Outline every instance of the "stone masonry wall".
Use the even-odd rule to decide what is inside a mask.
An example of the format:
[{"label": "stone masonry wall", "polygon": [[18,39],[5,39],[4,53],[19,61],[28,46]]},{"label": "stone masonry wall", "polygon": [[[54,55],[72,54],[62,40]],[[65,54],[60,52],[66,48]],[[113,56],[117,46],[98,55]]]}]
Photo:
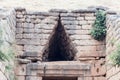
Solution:
[{"label": "stone masonry wall", "polygon": [[66,31],[72,41],[73,45],[74,44],[77,51],[76,56],[76,60],[79,61],[86,63],[90,63],[92,67],[91,70],[91,80],[105,80],[105,74],[106,72],[104,64],[105,62],[105,41],[100,42],[93,39],[90,34],[90,30],[92,29],[92,25],[94,22],[96,18],[95,15],[95,10],[88,10],[90,9],[82,10],[75,10],[70,12],[65,10],[59,10],[55,9],[51,10],[48,12],[34,12],[28,11],[23,8],[16,8],[16,47],[18,55],[18,61],[20,65],[17,65],[17,69],[16,74],[18,76],[18,80],[25,80],[26,72],[26,68],[27,70],[26,64],[28,64],[34,62],[34,61],[41,62],[42,58],[42,54],[46,45],[48,42],[50,36],[53,31],[54,28],[57,23],[58,15],[60,14],[62,22]]},{"label": "stone masonry wall", "polygon": [[[0,9],[0,30],[1,32],[0,39],[2,42],[2,44],[0,46],[0,51],[1,51],[5,54],[9,54],[10,52],[11,49],[14,53],[13,46],[14,48],[15,38],[15,31],[16,19],[15,15],[16,15],[14,10],[12,8],[11,10],[5,9]],[[0,80],[10,80],[9,76],[10,78],[10,76],[13,77],[11,75],[15,76],[12,74],[10,73],[14,73],[13,69],[12,68],[10,72],[6,71],[6,68],[5,68],[9,63],[13,66],[12,67],[14,66],[13,61],[14,63],[13,59],[8,62],[0,61]]]},{"label": "stone masonry wall", "polygon": [[[119,80],[120,70],[118,66],[113,66],[108,58],[111,53],[116,49],[116,45],[120,42],[119,35],[120,28],[119,30],[120,20],[120,16],[115,14],[107,14],[106,22],[107,30],[106,44],[105,41],[101,42],[99,42],[93,39],[90,34],[90,30],[92,29],[92,24],[94,23],[95,19],[95,10],[88,10],[90,9],[82,10],[75,10],[70,12],[65,10],[59,10],[55,9],[51,10],[48,12],[34,12],[28,11],[23,8],[17,8],[14,10],[0,9],[0,28],[2,32],[2,38],[3,44],[0,49],[3,52],[7,54],[8,53],[10,48],[14,49],[13,52],[15,49],[18,58],[16,59],[18,60],[16,64],[16,73],[18,80],[33,80],[37,79],[41,80],[42,78],[41,79],[40,75],[38,79],[37,76],[26,75],[29,74],[27,71],[29,67],[28,67],[30,64],[33,69],[37,69],[35,65],[43,66],[44,65],[40,64],[42,61],[42,55],[45,48],[48,43],[49,40],[55,26],[57,23],[59,13],[61,17],[61,21],[66,31],[66,32],[69,36],[77,51],[76,56],[76,61],[80,61],[80,63],[84,63],[85,64],[80,66],[85,66],[85,65],[90,64],[91,66],[83,68],[81,67],[81,69],[86,69],[90,68],[90,72],[91,73],[87,72],[83,74],[87,74],[89,73],[89,76],[80,77],[77,79],[82,80],[80,79],[89,80]],[[5,71],[6,62],[0,61],[0,80],[7,80],[11,79],[7,77],[10,75]],[[74,65],[70,65],[75,67],[76,63],[80,67],[79,63],[73,61]],[[37,71],[32,70],[32,74],[35,74]],[[105,57],[107,54],[106,61],[106,67],[105,64]],[[60,62],[63,64],[66,62]],[[49,62],[46,64],[49,65]],[[13,60],[11,63],[13,64]],[[66,64],[68,64],[67,61]],[[54,68],[55,67],[51,68],[54,69]],[[55,71],[56,70],[52,71],[55,72]],[[16,43],[15,41],[16,38]],[[13,48],[15,47],[16,49]],[[106,73],[107,70],[107,75]]]},{"label": "stone masonry wall", "polygon": [[[45,45],[49,39],[50,33],[52,33],[52,31],[57,23],[57,21],[58,15],[60,11],[56,11],[52,12],[52,9],[50,13],[46,12],[26,12],[26,10],[24,9],[18,9],[16,10],[17,16],[16,14],[17,19],[16,32],[16,41],[18,45],[17,47],[21,50],[16,50],[18,51],[18,55],[21,55],[22,53],[29,52],[36,52],[41,54],[39,55],[42,55],[42,51]],[[99,42],[93,39],[90,34],[90,30],[92,27],[93,22],[94,24],[95,16],[95,12],[93,11],[89,11],[85,10],[85,12],[81,10],[82,11],[78,11],[68,12],[65,10],[61,10],[61,16],[62,22],[65,28],[67,33],[70,37],[72,41],[72,43],[74,43],[76,47],[77,51],[78,52],[76,56],[77,56],[79,60],[80,58],[84,60],[85,59],[81,57],[87,56],[91,58],[92,56],[95,60],[94,56],[95,57],[105,56],[105,54],[102,54],[104,50],[102,49],[105,47],[105,43],[103,42]]]},{"label": "stone masonry wall", "polygon": [[107,68],[107,74],[106,79],[109,80],[119,80],[120,78],[120,68],[117,66],[113,66],[109,58],[110,54],[112,54],[113,51],[117,49],[116,48],[120,41],[120,16],[115,14],[113,15],[108,15],[107,18],[107,23],[106,21],[107,27],[107,31],[106,46],[106,53],[107,57],[106,60],[107,64],[106,62]]}]

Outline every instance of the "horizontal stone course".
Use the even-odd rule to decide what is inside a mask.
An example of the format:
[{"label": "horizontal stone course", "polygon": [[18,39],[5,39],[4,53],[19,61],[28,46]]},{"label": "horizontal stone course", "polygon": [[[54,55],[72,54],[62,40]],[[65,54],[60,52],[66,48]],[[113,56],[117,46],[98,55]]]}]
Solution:
[{"label": "horizontal stone course", "polygon": [[36,39],[16,39],[16,43],[20,45],[26,44],[27,45],[43,45],[41,46],[45,45],[44,46],[46,45],[48,40],[44,40]]},{"label": "horizontal stone course", "polygon": [[105,43],[101,42],[101,43],[95,40],[74,40],[73,42],[77,45],[81,46],[92,45],[100,45]]},{"label": "horizontal stone course", "polygon": [[48,34],[43,34],[45,35],[39,34],[34,34],[36,33],[32,34],[23,34],[23,38],[26,39],[37,39],[35,38],[40,39],[48,39],[50,35]]},{"label": "horizontal stone course", "polygon": [[74,35],[72,34],[84,35],[90,34],[90,31],[88,30],[67,30],[65,31],[69,34],[71,34]]},{"label": "horizontal stone course", "polygon": [[31,52],[29,51],[34,52],[41,52],[43,50],[44,46],[36,45],[38,46],[34,45],[24,45],[24,51],[26,51]]},{"label": "horizontal stone course", "polygon": [[72,35],[69,37],[73,40],[89,40],[93,38],[89,35]]}]

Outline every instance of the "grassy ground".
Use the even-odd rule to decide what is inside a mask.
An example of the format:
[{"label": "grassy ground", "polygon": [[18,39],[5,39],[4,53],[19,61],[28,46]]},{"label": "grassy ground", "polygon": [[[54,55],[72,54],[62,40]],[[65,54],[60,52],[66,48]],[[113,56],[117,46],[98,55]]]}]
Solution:
[{"label": "grassy ground", "polygon": [[120,0],[0,0],[0,7],[8,7],[6,8],[13,7],[24,7],[31,10],[47,11],[52,8],[53,10],[53,8],[64,9],[70,9],[68,10],[78,9],[85,8],[89,6],[103,6],[111,8],[113,10],[119,10],[120,12]]}]

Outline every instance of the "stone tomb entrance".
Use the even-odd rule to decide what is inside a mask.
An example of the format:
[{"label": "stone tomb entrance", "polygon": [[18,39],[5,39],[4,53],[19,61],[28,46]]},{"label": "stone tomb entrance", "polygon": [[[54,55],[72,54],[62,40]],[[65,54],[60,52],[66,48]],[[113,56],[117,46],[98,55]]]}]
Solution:
[{"label": "stone tomb entrance", "polygon": [[[82,11],[78,12],[51,12],[51,11],[46,13],[42,12],[31,12],[27,11],[24,9],[16,9],[16,17],[17,21],[16,26],[16,45],[18,50],[17,50],[19,54],[17,56],[18,64],[16,67],[16,74],[18,78],[18,80],[21,80],[21,76],[23,80],[104,80],[105,76],[105,71],[103,72],[104,69],[105,53],[104,49],[105,45],[104,40],[103,42],[99,42],[93,39],[90,34],[90,31],[96,17],[95,15],[95,11],[89,10]],[[100,78],[102,77],[103,79]]]},{"label": "stone tomb entrance", "polygon": [[38,80],[81,80],[81,79],[84,80],[83,77],[84,76],[88,76],[90,72],[90,65],[82,63],[79,61],[75,61],[75,56],[77,51],[74,46],[71,42],[70,38],[69,37],[65,30],[63,24],[62,26],[60,15],[58,21],[58,22],[54,29],[52,34],[51,35],[47,45],[46,46],[43,52],[42,58],[42,62],[38,63],[29,63],[27,66],[27,75],[26,80],[33,80],[34,78],[34,76],[40,77],[40,79],[38,77]]},{"label": "stone tomb entrance", "polygon": [[78,80],[77,77],[43,77],[43,80]]}]

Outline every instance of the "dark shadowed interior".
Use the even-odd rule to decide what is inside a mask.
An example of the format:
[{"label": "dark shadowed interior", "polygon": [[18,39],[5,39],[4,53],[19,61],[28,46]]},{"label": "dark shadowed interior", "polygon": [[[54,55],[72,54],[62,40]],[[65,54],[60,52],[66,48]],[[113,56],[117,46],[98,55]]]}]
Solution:
[{"label": "dark shadowed interior", "polygon": [[70,38],[69,38],[68,34],[66,34],[64,27],[61,22],[60,16],[59,15],[59,19],[57,24],[53,32],[51,37],[50,38],[49,43],[46,47],[46,48],[43,53],[43,61],[69,61],[74,60],[75,55],[76,51],[76,50],[72,43],[71,42]]},{"label": "dark shadowed interior", "polygon": [[43,77],[43,80],[77,80],[77,77]]}]

